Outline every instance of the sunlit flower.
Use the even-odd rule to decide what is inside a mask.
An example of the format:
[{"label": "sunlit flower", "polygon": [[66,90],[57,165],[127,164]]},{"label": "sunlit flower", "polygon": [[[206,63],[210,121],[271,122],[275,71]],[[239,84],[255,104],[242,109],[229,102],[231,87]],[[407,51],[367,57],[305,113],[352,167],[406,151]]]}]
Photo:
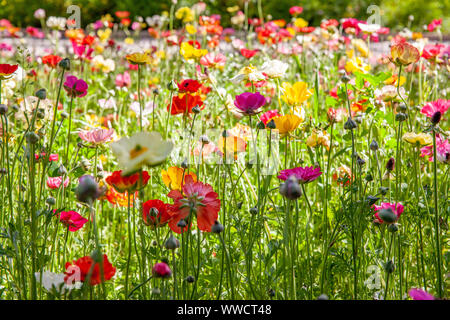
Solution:
[{"label": "sunlit flower", "polygon": [[278,110],[268,110],[260,116],[260,119],[266,126],[273,118],[281,116],[278,112]]},{"label": "sunlit flower", "polygon": [[326,131],[317,129],[313,129],[312,133],[311,134],[306,140],[306,144],[310,147],[315,147],[319,145],[325,146],[328,151],[330,147],[330,137]]},{"label": "sunlit flower", "polygon": [[[198,227],[201,231],[210,232],[213,224],[217,220],[221,202],[218,198],[218,195],[209,184],[205,184],[201,182],[194,182],[191,176],[187,176],[186,181],[182,188],[182,193],[178,190],[172,190],[168,195],[168,197],[173,199],[174,204],[169,207],[169,210],[173,216],[169,223],[171,230],[177,233],[181,233],[190,228],[193,218],[196,217]],[[182,218],[187,223],[185,228],[183,229],[177,225]]]},{"label": "sunlit flower", "polygon": [[[436,137],[436,145],[437,159],[439,162],[446,163],[450,163],[450,141],[439,134],[437,134]],[[421,157],[429,156],[428,157],[428,158],[430,162],[434,161],[433,147],[434,146],[430,145],[424,147],[420,149],[421,153]]]},{"label": "sunlit flower", "polygon": [[292,106],[299,106],[308,99],[312,95],[312,91],[308,88],[308,84],[305,82],[297,82],[293,84],[287,82],[283,82],[281,88],[282,86],[283,93],[282,97],[283,101]]},{"label": "sunlit flower", "polygon": [[348,166],[344,165],[342,165],[337,168],[337,170],[333,173],[332,177],[333,181],[337,182],[337,184],[347,186],[350,184],[352,178],[352,174],[351,170]]},{"label": "sunlit flower", "polygon": [[391,46],[391,59],[395,64],[405,66],[418,61],[420,57],[420,54],[418,49],[405,41],[398,41]]},{"label": "sunlit flower", "polygon": [[163,140],[161,134],[157,132],[139,132],[129,138],[125,137],[116,142],[111,143],[111,148],[115,156],[117,157],[119,164],[123,169],[123,175],[128,175],[140,169],[145,165],[154,166],[163,162],[169,155],[173,147],[173,142]]},{"label": "sunlit flower", "polygon": [[208,53],[208,50],[204,49],[198,49],[196,48],[192,45],[187,42],[183,42],[180,46],[180,54],[187,60],[198,60],[204,56]]},{"label": "sunlit flower", "polygon": [[78,212],[72,211],[61,211],[59,215],[60,222],[65,225],[68,229],[69,231],[74,232],[80,229],[84,226],[84,224],[88,222],[88,220],[82,217]]},{"label": "sunlit flower", "polygon": [[345,64],[345,69],[348,73],[352,73],[357,71],[365,74],[366,73],[371,69],[370,65],[365,63],[361,57],[355,57],[351,59]]},{"label": "sunlit flower", "polygon": [[230,79],[233,83],[238,83],[245,80],[246,81],[253,83],[263,80],[266,78],[262,72],[260,71],[255,67],[251,65],[248,66],[243,68],[242,68],[237,75]]},{"label": "sunlit flower", "polygon": [[73,261],[72,263],[68,262],[66,263],[65,268],[66,269],[64,281],[67,283],[70,279],[78,277],[81,282],[85,282],[90,274],[90,278],[89,283],[92,286],[102,283],[102,277],[105,281],[110,279],[116,274],[116,268],[112,266],[108,259],[106,253],[103,256],[103,275],[101,274],[100,267],[100,263],[95,263],[91,256],[86,256]]},{"label": "sunlit flower", "polygon": [[271,60],[264,62],[264,63],[261,68],[261,72],[265,73],[269,78],[273,78],[274,79],[282,77],[286,72],[289,66],[289,65],[281,61],[277,60]]},{"label": "sunlit flower", "polygon": [[426,103],[421,109],[421,113],[425,115],[429,118],[431,118],[438,112],[440,112],[441,116],[445,114],[445,113],[450,107],[450,100],[438,99],[438,100]]},{"label": "sunlit flower", "polygon": [[62,58],[56,55],[48,55],[43,57],[42,58],[42,63],[51,67],[51,68],[55,68],[59,65],[58,64],[62,59]]},{"label": "sunlit flower", "polygon": [[245,140],[239,136],[233,135],[228,131],[225,137],[221,136],[218,142],[218,148],[221,155],[225,157],[225,159],[232,159],[237,160],[239,153],[245,152],[247,144]]},{"label": "sunlit flower", "polygon": [[301,118],[295,115],[291,114],[287,114],[285,115],[273,118],[276,128],[279,132],[282,137],[287,135],[297,129],[297,128],[303,120]]},{"label": "sunlit flower", "polygon": [[[63,179],[63,177],[59,176],[61,177],[49,177],[47,180],[47,186],[51,189],[59,189],[62,183]],[[67,177],[64,181],[64,188],[66,188],[68,186],[69,182],[69,178]]]},{"label": "sunlit flower", "polygon": [[194,15],[191,9],[187,7],[181,7],[175,12],[175,16],[176,18],[182,20],[185,24],[194,20]]},{"label": "sunlit flower", "polygon": [[221,70],[223,70],[224,67],[226,62],[226,56],[220,53],[215,54],[213,53],[208,53],[199,60],[200,64],[209,68],[217,68]]},{"label": "sunlit flower", "polygon": [[182,186],[186,180],[186,176],[191,176],[194,182],[196,182],[197,178],[196,174],[187,170],[185,170],[181,168],[172,166],[167,169],[167,171],[165,170],[161,170],[162,179],[165,185],[172,190],[179,190],[181,191]]},{"label": "sunlit flower", "polygon": [[88,86],[85,81],[74,76],[67,76],[65,81],[63,85],[65,90],[67,91],[67,94],[71,97],[83,97],[87,95],[87,92]]},{"label": "sunlit flower", "polygon": [[162,201],[157,199],[155,200],[149,200],[143,203],[142,214],[143,220],[145,225],[152,227],[159,227],[163,226],[168,223],[168,222],[172,217],[168,210],[168,205]]},{"label": "sunlit flower", "polygon": [[164,262],[160,262],[155,264],[152,269],[152,275],[157,278],[169,278],[172,274],[172,272],[168,265]]},{"label": "sunlit flower", "polygon": [[249,92],[245,92],[235,97],[234,104],[239,111],[246,115],[253,115],[258,113],[260,108],[266,103],[266,98],[258,92],[254,93]]},{"label": "sunlit flower", "polygon": [[130,63],[134,65],[142,65],[149,64],[150,62],[150,56],[146,53],[138,52],[134,52],[136,53],[129,54],[125,57],[129,63]]},{"label": "sunlit flower", "polygon": [[101,70],[103,73],[107,73],[111,72],[115,70],[115,64],[113,60],[111,59],[104,59],[104,57],[100,55],[96,55],[91,61],[91,62],[95,69]]},{"label": "sunlit flower", "polygon": [[150,177],[147,171],[138,172],[131,175],[125,176],[122,175],[122,170],[118,171],[114,171],[111,175],[106,178],[106,182],[110,185],[114,187],[117,192],[122,193],[127,192],[131,194],[138,190],[139,190],[146,186],[148,182]]},{"label": "sunlit flower", "polygon": [[79,132],[78,135],[81,139],[94,145],[98,145],[112,140],[112,138],[115,133],[114,129],[106,129],[98,128],[89,131],[85,131],[85,130]]},{"label": "sunlit flower", "polygon": [[6,80],[10,78],[14,72],[16,72],[19,66],[17,65],[4,64],[0,64],[0,80]]},{"label": "sunlit flower", "polygon": [[436,298],[432,295],[425,291],[421,289],[420,289],[413,288],[408,291],[408,295],[414,300],[435,300]]},{"label": "sunlit flower", "polygon": [[405,141],[414,145],[425,146],[429,145],[433,143],[432,137],[429,134],[425,133],[421,133],[417,134],[413,132],[408,132],[403,135],[402,139]]}]

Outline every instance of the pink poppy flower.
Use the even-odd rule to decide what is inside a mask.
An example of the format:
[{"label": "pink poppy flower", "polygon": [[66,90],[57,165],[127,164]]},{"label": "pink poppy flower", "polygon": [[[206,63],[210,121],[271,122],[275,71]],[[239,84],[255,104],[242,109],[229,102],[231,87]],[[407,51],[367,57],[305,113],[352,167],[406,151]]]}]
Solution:
[{"label": "pink poppy flower", "polygon": [[433,32],[436,28],[441,26],[442,22],[442,18],[440,19],[434,19],[427,27],[427,28],[429,32]]},{"label": "pink poppy flower", "polygon": [[[62,176],[58,177],[49,177],[47,180],[47,186],[51,189],[59,189],[61,185],[62,181]],[[69,178],[66,178],[64,181],[64,185],[65,189],[68,185],[69,183]]]},{"label": "pink poppy flower", "polygon": [[86,96],[88,87],[87,83],[85,81],[74,76],[67,76],[65,81],[63,85],[64,85],[64,88],[67,92],[70,97],[82,97]]},{"label": "pink poppy flower", "polygon": [[[209,184],[205,184],[201,182],[194,182],[193,178],[189,175],[188,175],[182,188],[183,194],[178,190],[173,190],[167,195],[174,200],[174,204],[169,206],[169,210],[173,217],[169,222],[169,226],[175,233],[181,233],[181,227],[177,225],[180,220],[190,220],[192,223],[192,217],[197,217],[198,228],[202,231],[211,232],[211,228],[216,220],[217,220],[221,202],[218,198],[218,195]],[[183,232],[186,231],[189,226],[183,227]]]},{"label": "pink poppy flower", "polygon": [[303,12],[303,8],[299,6],[294,6],[289,9],[289,13],[294,16],[302,13]]},{"label": "pink poppy flower", "polygon": [[86,45],[80,45],[75,42],[77,41],[72,41],[72,47],[75,55],[80,59],[84,59],[91,60],[92,56],[91,56],[94,50],[94,49],[89,47]]},{"label": "pink poppy flower", "polygon": [[450,100],[438,99],[438,100],[426,103],[421,109],[421,113],[425,115],[430,118],[434,118],[432,117],[438,112],[440,112],[440,115],[443,116],[445,112],[449,109],[450,105]]},{"label": "pink poppy flower", "polygon": [[165,278],[167,278],[171,276],[172,272],[170,268],[166,263],[162,262],[155,264],[152,269],[152,273],[154,277]]},{"label": "pink poppy flower", "polygon": [[129,87],[131,84],[131,78],[129,72],[125,71],[123,74],[119,74],[116,76],[115,83],[117,87]]},{"label": "pink poppy flower", "polygon": [[209,68],[220,68],[225,66],[226,58],[224,54],[218,53],[219,54],[215,55],[212,53],[208,53],[200,59],[200,64]]},{"label": "pink poppy flower", "polygon": [[428,44],[424,46],[422,53],[422,57],[428,60],[435,60],[438,56],[442,55],[441,54],[444,50],[446,46],[443,44]]},{"label": "pink poppy flower", "polygon": [[311,182],[318,178],[322,173],[320,167],[315,168],[313,166],[309,167],[299,167],[290,169],[282,170],[281,169],[280,173],[277,177],[281,180],[285,181],[292,175],[296,177],[299,183],[303,184]]},{"label": "pink poppy flower", "polygon": [[61,223],[68,227],[69,231],[74,232],[82,228],[87,221],[88,223],[88,220],[84,218],[78,213],[74,211],[62,211],[59,216],[60,220]]},{"label": "pink poppy flower", "polygon": [[[450,161],[450,143],[448,139],[444,140],[443,139],[440,134],[436,134],[436,144],[437,160],[440,162],[445,163],[449,163]],[[434,162],[433,147],[432,145],[428,146],[425,146],[420,149],[421,153],[420,157],[423,157],[428,156],[430,162]]]},{"label": "pink poppy flower", "polygon": [[[49,159],[50,162],[57,161],[59,160],[59,155],[57,154],[50,154]],[[35,159],[37,160],[44,159],[46,155],[46,153],[41,153],[39,154],[35,154]]]},{"label": "pink poppy flower", "polygon": [[409,290],[408,295],[414,300],[435,300],[435,297],[432,295],[421,289],[413,288]]},{"label": "pink poppy flower", "polygon": [[78,134],[81,139],[87,142],[91,143],[95,145],[101,144],[107,142],[111,140],[114,133],[115,133],[114,129],[105,129],[97,128],[99,129],[94,129],[90,131],[80,131]]},{"label": "pink poppy flower", "polygon": [[391,210],[396,216],[396,221],[399,219],[404,210],[404,206],[400,203],[388,203],[382,202],[380,206],[374,205],[373,207],[375,211],[375,217],[377,222],[382,223],[388,223],[387,221],[383,221],[383,219],[379,216],[381,210]]},{"label": "pink poppy flower", "polygon": [[276,117],[280,116],[280,113],[279,115],[278,110],[270,110],[264,113],[260,116],[260,120],[266,125],[270,122],[270,120]]}]

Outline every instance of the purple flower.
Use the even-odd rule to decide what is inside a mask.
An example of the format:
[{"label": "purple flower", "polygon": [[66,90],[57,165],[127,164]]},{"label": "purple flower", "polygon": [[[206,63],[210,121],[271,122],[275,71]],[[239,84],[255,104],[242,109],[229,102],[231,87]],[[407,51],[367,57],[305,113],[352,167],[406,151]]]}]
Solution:
[{"label": "purple flower", "polygon": [[320,167],[315,168],[313,166],[309,167],[299,167],[291,169],[282,170],[278,176],[278,178],[284,181],[285,181],[291,176],[295,176],[298,180],[299,183],[303,184],[311,182],[319,177],[322,173]]},{"label": "purple flower", "polygon": [[263,106],[266,102],[266,98],[264,96],[257,92],[258,93],[245,92],[235,97],[234,105],[244,114],[249,115],[253,115],[257,113],[258,113],[258,109]]},{"label": "purple flower", "polygon": [[423,290],[414,288],[412,289],[410,289],[408,293],[410,297],[414,300],[435,300],[435,297],[432,295]]},{"label": "purple flower", "polygon": [[87,93],[88,86],[86,82],[85,81],[74,76],[67,76],[66,80],[64,83],[64,87],[70,97],[82,97],[86,95]]}]

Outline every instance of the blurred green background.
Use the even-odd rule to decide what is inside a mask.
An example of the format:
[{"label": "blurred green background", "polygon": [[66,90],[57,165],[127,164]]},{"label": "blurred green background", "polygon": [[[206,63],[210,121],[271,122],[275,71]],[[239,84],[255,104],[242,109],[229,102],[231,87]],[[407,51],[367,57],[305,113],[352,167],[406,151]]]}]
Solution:
[{"label": "blurred green background", "polygon": [[[290,17],[288,10],[291,6],[298,5],[304,8],[302,17],[307,20],[313,25],[318,25],[323,18],[332,18],[353,17],[364,20],[370,15],[366,12],[369,5],[378,5],[381,9],[382,25],[397,29],[410,25],[416,30],[421,30],[424,24],[428,24],[433,19],[443,18],[443,32],[448,32],[450,25],[450,0],[430,0],[426,1],[416,0],[337,0],[333,1],[317,0],[300,1],[296,0],[261,0],[265,17],[268,13],[275,19],[283,18],[289,21]],[[80,6],[82,13],[82,24],[85,25],[98,19],[105,13],[113,13],[118,10],[126,10],[131,12],[131,17],[138,16],[146,17],[170,10],[171,0],[80,0],[76,1],[50,0],[43,2],[32,0],[0,0],[0,18],[6,18],[21,28],[30,25],[39,26],[39,22],[33,16],[34,11],[39,8],[45,9],[48,16],[67,16],[66,9],[69,5],[74,4]],[[226,11],[227,7],[238,5],[243,8],[244,0],[203,0],[208,6],[207,13],[218,13],[222,15],[222,25],[228,26],[230,22],[230,14]],[[249,15],[257,17],[256,0],[249,0]],[[177,8],[184,6],[190,6],[199,1],[187,0],[178,0]],[[408,16],[414,16],[414,21],[409,20]]]}]

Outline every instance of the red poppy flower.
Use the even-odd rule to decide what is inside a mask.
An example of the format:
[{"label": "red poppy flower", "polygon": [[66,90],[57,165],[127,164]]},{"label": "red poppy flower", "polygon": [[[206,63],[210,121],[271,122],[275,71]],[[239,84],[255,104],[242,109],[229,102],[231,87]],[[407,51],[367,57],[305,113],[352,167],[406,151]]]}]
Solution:
[{"label": "red poppy flower", "polygon": [[149,200],[143,203],[143,218],[144,222],[147,226],[156,227],[164,226],[171,218],[171,216],[168,210],[168,205],[160,200],[156,199],[154,200]]},{"label": "red poppy flower", "polygon": [[111,175],[106,178],[106,182],[110,185],[114,187],[117,192],[122,193],[126,192],[132,193],[146,186],[150,177],[147,171],[142,171],[142,179],[140,172],[127,176],[122,176],[122,170],[118,171],[114,171]]},{"label": "red poppy flower", "polygon": [[258,51],[259,50],[252,50],[244,48],[243,47],[240,51],[243,56],[248,59],[252,58]]},{"label": "red poppy flower", "polygon": [[62,59],[62,58],[56,55],[48,55],[43,57],[42,58],[42,63],[49,66],[53,68],[55,68],[59,65],[58,64]]},{"label": "red poppy flower", "polygon": [[10,76],[18,69],[18,65],[2,64],[0,64],[0,80],[5,80]]},{"label": "red poppy flower", "polygon": [[202,85],[201,83],[200,83],[196,80],[191,79],[187,79],[185,80],[184,80],[180,83],[177,84],[179,89],[179,92],[186,93],[196,93]]},{"label": "red poppy flower", "polygon": [[82,45],[86,45],[91,46],[94,42],[95,41],[95,37],[88,35],[83,38]]},{"label": "red poppy flower", "polygon": [[209,184],[205,184],[201,182],[194,182],[191,176],[186,176],[186,181],[182,188],[182,193],[178,190],[173,190],[167,195],[174,200],[174,204],[169,206],[169,210],[172,214],[172,218],[169,222],[169,226],[175,233],[181,233],[181,228],[176,224],[181,220],[189,221],[188,225],[182,231],[186,231],[192,221],[194,216],[196,216],[198,228],[202,231],[210,232],[212,226],[217,219],[221,201],[218,199],[218,195]]},{"label": "red poppy flower", "polygon": [[202,107],[203,105],[203,101],[202,101],[200,96],[188,94],[183,94],[180,96],[174,96],[172,100],[172,107],[169,102],[166,110],[171,111],[172,116],[173,115],[179,114],[183,114],[187,111],[188,113],[192,113],[192,109],[196,106]]},{"label": "red poppy flower", "polygon": [[130,14],[130,12],[126,11],[116,11],[115,14],[118,18],[122,19],[124,18],[128,18]]},{"label": "red poppy flower", "polygon": [[[71,263],[67,262],[65,266],[66,269],[64,281],[69,285],[68,280],[74,279],[77,280],[78,272],[80,277],[79,281],[84,282],[88,276],[89,272],[92,271],[89,283],[93,286],[101,283],[102,279],[100,269],[100,264],[96,263],[94,264],[94,260],[89,256],[85,256]],[[103,256],[103,277],[105,281],[111,279],[115,275],[116,269],[108,260],[107,256],[105,253]],[[94,265],[91,271],[92,264]]]}]

